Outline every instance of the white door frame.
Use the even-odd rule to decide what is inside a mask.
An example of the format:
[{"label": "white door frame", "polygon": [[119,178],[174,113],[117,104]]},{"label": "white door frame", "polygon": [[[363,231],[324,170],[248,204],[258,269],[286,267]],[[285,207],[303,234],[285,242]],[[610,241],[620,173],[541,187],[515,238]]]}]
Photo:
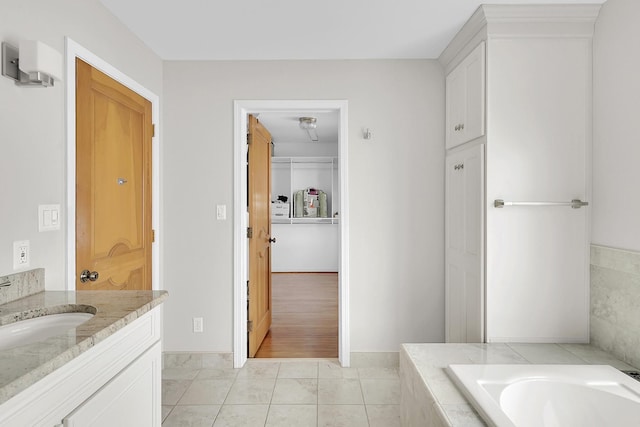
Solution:
[{"label": "white door frame", "polygon": [[340,199],[340,240],[339,285],[339,361],[344,368],[350,366],[349,303],[349,267],[348,162],[348,118],[347,114],[348,102],[344,100],[235,100],[234,105],[234,314],[234,368],[241,368],[247,360],[247,297],[248,263],[248,244],[246,233],[248,224],[247,203],[247,114],[271,112],[296,112],[339,111],[339,177]]},{"label": "white door frame", "polygon": [[79,58],[145,98],[152,103],[152,121],[155,126],[155,134],[152,140],[152,227],[155,232],[155,237],[152,247],[152,290],[162,289],[160,270],[160,249],[161,233],[159,217],[160,204],[160,154],[159,150],[160,132],[159,97],[149,90],[87,49],[66,36],[65,40],[66,54],[66,99],[67,181],[67,269],[66,286],[67,290],[75,290],[76,272],[76,69],[75,60]]}]

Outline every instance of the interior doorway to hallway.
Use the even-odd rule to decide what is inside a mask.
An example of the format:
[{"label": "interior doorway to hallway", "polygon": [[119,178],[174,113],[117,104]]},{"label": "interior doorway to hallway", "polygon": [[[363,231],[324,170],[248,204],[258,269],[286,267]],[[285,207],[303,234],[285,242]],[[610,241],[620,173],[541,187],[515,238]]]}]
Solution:
[{"label": "interior doorway to hallway", "polygon": [[[257,114],[259,122],[271,135],[272,150],[270,173],[262,179],[271,183],[270,194],[271,279],[271,327],[258,351],[254,351],[250,342],[249,356],[262,357],[338,357],[338,325],[339,228],[340,210],[338,159],[339,115],[337,111],[306,111],[302,112],[264,112]],[[252,157],[253,147],[249,147],[249,177],[253,172]],[[250,297],[249,323],[253,325],[251,310],[254,298]],[[256,198],[249,185],[249,205]],[[254,254],[250,251],[249,256],[251,265]],[[250,225],[254,222],[249,208]],[[250,271],[250,290],[253,285]],[[249,239],[251,245],[256,237]]]},{"label": "interior doorway to hallway", "polygon": [[[347,101],[236,101],[235,121],[236,163],[235,186],[236,194],[234,207],[236,224],[235,228],[234,331],[234,366],[241,367],[247,359],[247,264],[247,189],[246,142],[247,118],[250,114],[258,117],[274,136],[271,201],[273,209],[271,239],[272,239],[273,327],[256,357],[338,357],[343,366],[349,366],[348,301],[348,210],[346,193],[347,183]],[[282,135],[276,117],[289,120],[290,132],[296,132],[297,143]],[[289,343],[296,341],[307,346],[281,351],[284,347],[276,339],[288,331]],[[320,119],[331,116],[335,119],[334,130],[322,129]],[[304,117],[316,117],[318,125],[312,131],[301,124]],[[303,300],[316,305],[307,307],[305,316],[299,317]],[[287,327],[292,321],[296,323],[296,328]]]}]

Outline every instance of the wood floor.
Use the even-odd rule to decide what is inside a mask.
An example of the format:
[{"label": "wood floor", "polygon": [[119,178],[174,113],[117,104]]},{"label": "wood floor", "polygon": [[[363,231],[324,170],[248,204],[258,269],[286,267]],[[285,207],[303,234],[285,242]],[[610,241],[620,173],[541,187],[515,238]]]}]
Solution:
[{"label": "wood floor", "polygon": [[272,273],[272,326],[255,357],[260,358],[338,358],[338,273]]}]

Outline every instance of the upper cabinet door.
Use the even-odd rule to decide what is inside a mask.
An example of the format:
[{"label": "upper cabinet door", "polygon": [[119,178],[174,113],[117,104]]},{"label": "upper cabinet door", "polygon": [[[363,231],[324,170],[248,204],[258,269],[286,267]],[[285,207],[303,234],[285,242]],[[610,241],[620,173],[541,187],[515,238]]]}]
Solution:
[{"label": "upper cabinet door", "polygon": [[447,128],[446,137],[446,148],[449,149],[482,136],[485,134],[485,42],[482,42],[446,77],[446,124]]}]

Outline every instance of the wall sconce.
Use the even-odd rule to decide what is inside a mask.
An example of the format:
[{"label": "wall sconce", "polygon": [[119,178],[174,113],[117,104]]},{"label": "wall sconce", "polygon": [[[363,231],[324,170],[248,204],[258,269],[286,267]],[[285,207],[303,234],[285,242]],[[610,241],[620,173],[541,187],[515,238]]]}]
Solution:
[{"label": "wall sconce", "polygon": [[26,40],[19,43],[19,49],[4,42],[2,44],[2,75],[15,80],[16,85],[25,86],[37,86],[46,87],[54,85],[54,80],[61,80],[62,68],[62,56],[58,51],[39,41]]}]

